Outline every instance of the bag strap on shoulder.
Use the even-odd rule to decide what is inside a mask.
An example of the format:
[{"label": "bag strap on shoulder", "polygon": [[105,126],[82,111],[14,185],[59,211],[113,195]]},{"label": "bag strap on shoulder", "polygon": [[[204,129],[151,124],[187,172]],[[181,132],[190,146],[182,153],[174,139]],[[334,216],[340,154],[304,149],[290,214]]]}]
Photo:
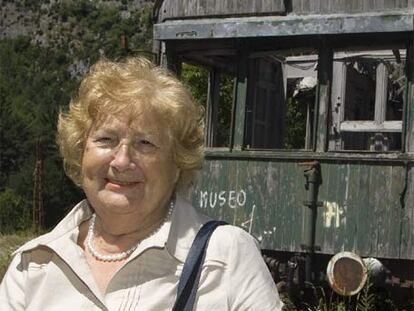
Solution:
[{"label": "bag strap on shoulder", "polygon": [[182,274],[178,284],[177,299],[173,308],[172,311],[192,311],[193,309],[199,282],[201,270],[209,240],[213,232],[218,226],[227,224],[226,222],[213,220],[208,222],[203,225],[197,234],[193,242],[183,268]]}]

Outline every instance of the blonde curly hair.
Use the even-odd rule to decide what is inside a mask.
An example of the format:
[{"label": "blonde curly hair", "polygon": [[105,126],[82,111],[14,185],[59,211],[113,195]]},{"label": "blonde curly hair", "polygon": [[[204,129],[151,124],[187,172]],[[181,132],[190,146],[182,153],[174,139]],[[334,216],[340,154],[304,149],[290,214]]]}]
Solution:
[{"label": "blonde curly hair", "polygon": [[167,126],[172,141],[174,161],[180,170],[180,174],[175,190],[185,190],[192,183],[196,170],[200,169],[203,160],[204,126],[203,118],[204,114],[203,108],[195,102],[189,93],[180,81],[165,69],[157,66],[143,57],[132,57],[120,62],[114,62],[107,60],[100,60],[93,66],[80,84],[78,96],[71,101],[67,112],[61,112],[59,116],[57,140],[63,160],[66,173],[75,183],[80,186],[82,177],[82,160],[85,143],[92,125],[96,125],[109,115],[116,115],[126,110],[132,119],[144,109],[154,111],[162,118],[163,126]]}]

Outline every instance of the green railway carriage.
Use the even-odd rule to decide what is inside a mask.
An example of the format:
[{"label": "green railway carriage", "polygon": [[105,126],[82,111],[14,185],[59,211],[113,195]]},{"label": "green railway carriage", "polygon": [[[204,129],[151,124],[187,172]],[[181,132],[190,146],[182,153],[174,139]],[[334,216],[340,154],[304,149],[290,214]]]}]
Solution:
[{"label": "green railway carriage", "polygon": [[[206,116],[207,132],[206,160],[199,180],[190,193],[192,201],[205,213],[242,227],[255,236],[269,255],[282,260],[298,254],[311,255],[311,272],[306,264],[305,278],[318,279],[317,264],[339,252],[349,251],[364,257],[379,258],[390,271],[386,279],[387,285],[413,289],[414,283],[414,51],[414,0],[166,0],[155,2],[154,50],[159,57],[159,62],[180,74],[183,63],[198,66],[208,71]],[[222,93],[229,79],[234,82],[231,109],[226,109]]]}]

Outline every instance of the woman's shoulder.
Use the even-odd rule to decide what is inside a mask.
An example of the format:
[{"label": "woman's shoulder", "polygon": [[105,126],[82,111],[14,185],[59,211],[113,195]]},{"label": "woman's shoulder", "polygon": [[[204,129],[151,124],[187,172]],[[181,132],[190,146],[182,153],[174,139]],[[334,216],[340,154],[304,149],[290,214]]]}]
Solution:
[{"label": "woman's shoulder", "polygon": [[47,246],[54,241],[66,235],[76,229],[82,221],[90,216],[89,208],[86,200],[83,200],[73,207],[66,217],[59,222],[51,231],[43,234],[35,238],[28,241],[18,248],[13,254],[21,253],[29,251],[36,248],[40,246]]},{"label": "woman's shoulder", "polygon": [[[260,251],[256,240],[247,232],[243,229],[234,225],[226,224],[217,227],[210,238],[206,254],[205,261],[218,261],[225,263],[231,261],[231,257],[241,253],[248,252],[257,255]],[[173,215],[173,223],[171,228],[170,235],[176,238],[179,245],[188,252],[195,236],[200,228],[206,223],[213,219],[203,214],[202,211],[195,209],[190,202],[178,196],[177,201],[177,209]]]},{"label": "woman's shoulder", "polygon": [[29,251],[41,245],[42,245],[46,244],[43,242],[49,240],[49,236],[52,234],[49,232],[34,238],[26,242],[14,251],[13,254],[14,255]]},{"label": "woman's shoulder", "polygon": [[260,252],[260,249],[258,245],[256,239],[243,229],[239,227],[231,225],[223,225],[216,228],[210,239],[208,248],[206,256],[206,259],[212,259],[219,260],[225,262],[229,261],[232,257],[237,256],[246,253],[254,253],[256,254]]},{"label": "woman's shoulder", "polygon": [[223,243],[233,243],[248,242],[252,241],[254,244],[256,241],[252,235],[251,235],[243,229],[237,226],[229,224],[225,224],[225,225],[218,226],[212,236],[213,239],[213,237],[221,239]]}]

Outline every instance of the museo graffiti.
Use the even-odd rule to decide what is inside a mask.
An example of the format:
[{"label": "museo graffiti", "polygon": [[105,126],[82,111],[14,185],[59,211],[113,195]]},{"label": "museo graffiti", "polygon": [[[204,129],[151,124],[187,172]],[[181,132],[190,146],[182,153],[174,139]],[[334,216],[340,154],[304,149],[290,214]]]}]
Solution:
[{"label": "museo graffiti", "polygon": [[247,195],[245,190],[238,190],[240,191],[232,190],[227,191],[222,191],[214,192],[204,191],[200,191],[199,196],[199,200],[200,208],[209,208],[213,209],[216,207],[221,207],[227,204],[231,208],[236,209],[234,208],[245,206],[246,202]]},{"label": "museo graffiti", "polygon": [[[247,195],[245,190],[213,191],[214,192],[204,191],[200,190],[199,193],[199,204],[200,208],[205,209],[209,208],[213,209],[217,207],[222,207],[226,205],[233,209],[245,206],[246,204]],[[324,211],[322,215],[324,227],[329,228],[331,227],[338,228],[341,226],[341,219],[343,218],[344,210],[337,202],[333,202],[325,201],[323,203]],[[255,205],[253,205],[250,217],[253,217]],[[252,222],[252,219],[246,222]]]}]

